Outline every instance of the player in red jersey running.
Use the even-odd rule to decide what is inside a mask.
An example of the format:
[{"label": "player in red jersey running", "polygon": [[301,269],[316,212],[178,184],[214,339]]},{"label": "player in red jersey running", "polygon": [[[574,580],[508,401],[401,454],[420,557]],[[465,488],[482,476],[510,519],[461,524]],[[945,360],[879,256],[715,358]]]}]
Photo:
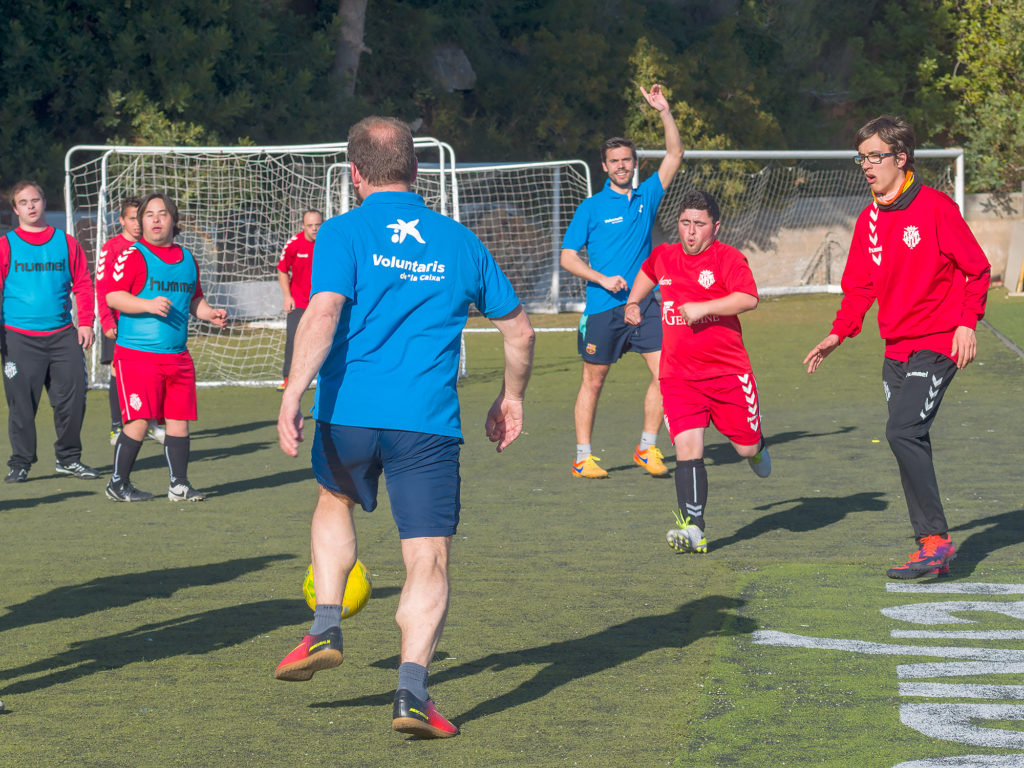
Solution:
[{"label": "player in red jersey running", "polygon": [[302,231],[291,238],[284,248],[277,265],[279,283],[283,294],[283,308],[286,315],[286,342],[283,366],[283,382],[277,389],[282,392],[286,387],[293,351],[296,330],[305,310],[309,306],[314,245],[318,231],[323,222],[323,216],[317,209],[306,209],[302,219]]},{"label": "player in red jersey running", "polygon": [[716,239],[721,225],[719,207],[714,197],[704,191],[690,191],[682,198],[678,220],[680,243],[659,245],[644,262],[630,292],[624,320],[634,326],[641,322],[640,302],[658,285],[662,294],[663,345],[659,373],[666,422],[677,453],[676,487],[678,507],[676,518],[679,527],[667,533],[668,545],[680,552],[707,553],[705,511],[708,495],[708,479],[703,457],[705,430],[712,421],[759,477],[767,477],[771,470],[770,458],[763,439],[757,389],[737,315],[756,308],[758,301],[757,287],[746,259],[740,251]]},{"label": "player in red jersey running", "polygon": [[871,120],[858,131],[853,146],[874,200],[858,217],[842,282],[844,296],[831,331],[804,359],[809,374],[845,339],[858,334],[871,303],[878,300],[878,326],[886,347],[882,375],[888,410],[886,437],[898,464],[908,510],[919,548],[905,564],[887,570],[890,578],[909,579],[931,574],[944,574],[957,551],[951,542],[936,480],[929,432],[944,394],[957,370],[965,368],[976,356],[975,324],[983,317],[990,280],[990,264],[953,201],[944,194],[922,184],[914,172],[915,135],[911,126],[900,117],[886,115]]},{"label": "player in red jersey running", "polygon": [[151,418],[166,421],[164,450],[170,473],[169,500],[202,501],[206,496],[192,487],[187,478],[190,444],[188,422],[197,419],[195,368],[187,347],[189,314],[223,328],[227,311],[210,307],[203,295],[196,261],[192,253],[172,242],[178,233],[178,208],[165,193],[153,193],[142,200],[137,210],[142,229],[142,238],[108,265],[110,272],[107,299],[110,308],[119,312],[114,365],[124,426],[115,446],[114,471],[105,493],[114,501],[130,502],[150,500],[153,494],[132,487],[129,476]]}]

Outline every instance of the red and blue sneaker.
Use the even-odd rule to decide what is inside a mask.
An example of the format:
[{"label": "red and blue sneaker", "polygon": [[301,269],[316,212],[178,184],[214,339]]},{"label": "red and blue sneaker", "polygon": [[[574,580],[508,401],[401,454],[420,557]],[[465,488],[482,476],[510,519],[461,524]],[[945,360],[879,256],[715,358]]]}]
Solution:
[{"label": "red and blue sneaker", "polygon": [[398,689],[395,696],[393,712],[393,730],[424,738],[451,738],[459,733],[458,728],[439,713],[432,699],[421,700],[406,689]]},{"label": "red and blue sneaker", "polygon": [[887,577],[897,579],[912,579],[927,575],[946,575],[949,571],[948,563],[956,556],[956,549],[952,542],[947,535],[931,535],[920,538],[920,550],[911,554],[905,564],[887,570]]},{"label": "red and blue sneaker", "polygon": [[281,661],[273,674],[276,679],[287,681],[307,681],[318,671],[339,666],[343,661],[341,627],[333,627],[318,635],[306,635],[300,644]]}]

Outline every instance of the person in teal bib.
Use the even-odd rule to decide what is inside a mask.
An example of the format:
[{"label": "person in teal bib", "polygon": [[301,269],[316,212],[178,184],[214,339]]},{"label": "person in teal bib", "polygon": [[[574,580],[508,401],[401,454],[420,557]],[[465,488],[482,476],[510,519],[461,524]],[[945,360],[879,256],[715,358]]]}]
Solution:
[{"label": "person in teal bib", "polygon": [[[85,414],[87,382],[83,350],[93,345],[94,292],[85,255],[79,243],[70,235],[45,223],[45,195],[37,183],[25,180],[15,184],[10,198],[20,226],[0,238],[0,290],[4,316],[0,336],[5,393],[8,406],[8,434],[12,450],[5,483],[26,482],[30,466],[37,461],[35,419],[44,385],[54,411],[56,473],[84,479],[99,478],[96,470],[81,463],[81,429]],[[72,319],[72,295],[77,309],[77,329]]]},{"label": "person in teal bib", "polygon": [[303,681],[342,662],[341,601],[347,577],[356,560],[355,503],[370,512],[376,507],[378,480],[383,472],[397,528],[407,575],[395,617],[401,631],[401,653],[392,724],[395,730],[431,739],[455,736],[459,729],[441,715],[427,693],[427,667],[435,652],[448,610],[448,557],[460,514],[459,456],[462,439],[457,388],[460,338],[471,303],[504,335],[505,377],[486,419],[485,431],[501,452],[522,433],[523,399],[532,364],[534,330],[512,286],[479,239],[459,223],[427,208],[420,196],[409,191],[417,169],[409,127],[397,120],[372,116],[350,130],[348,148],[353,185],[362,205],[348,213],[330,219],[319,229],[314,250],[311,300],[297,330],[294,356],[278,419],[279,442],[285,454],[297,457],[303,422],[299,409],[301,395],[319,371],[314,412],[316,424],[311,457],[320,492],[311,527],[312,564],[317,605],[311,629],[275,670],[277,680]]},{"label": "person in teal bib", "polygon": [[195,368],[187,347],[189,315],[224,328],[227,311],[211,307],[203,296],[196,260],[190,251],[172,242],[178,233],[178,206],[164,193],[152,193],[142,200],[137,211],[143,237],[109,264],[107,303],[118,315],[117,340],[113,364],[124,427],[115,444],[114,469],[105,494],[119,503],[152,500],[153,494],[135,488],[128,479],[151,419],[166,422],[164,449],[170,473],[169,500],[202,501],[206,496],[192,487],[187,476],[190,446],[188,422],[197,419]]},{"label": "person in teal bib", "polygon": [[[661,349],[661,321],[659,305],[652,295],[641,304],[642,320],[638,327],[627,324],[623,318],[629,290],[652,246],[652,229],[659,204],[681,164],[684,150],[677,126],[660,85],[654,84],[649,93],[640,87],[646,102],[658,112],[664,128],[666,153],[656,173],[634,189],[633,180],[637,165],[636,145],[631,140],[615,136],[602,144],[602,166],[608,177],[603,189],[580,204],[565,234],[560,259],[562,268],[587,281],[586,306],[579,326],[578,349],[583,361],[582,379],[574,408],[576,456],[570,471],[574,477],[597,479],[609,476],[593,454],[591,442],[599,397],[611,365],[630,349],[641,354],[650,369],[651,380],[644,395],[642,436],[633,453],[633,461],[653,476],[669,475],[656,441],[663,415],[658,375]],[[585,249],[588,260],[584,261],[579,254]]]}]

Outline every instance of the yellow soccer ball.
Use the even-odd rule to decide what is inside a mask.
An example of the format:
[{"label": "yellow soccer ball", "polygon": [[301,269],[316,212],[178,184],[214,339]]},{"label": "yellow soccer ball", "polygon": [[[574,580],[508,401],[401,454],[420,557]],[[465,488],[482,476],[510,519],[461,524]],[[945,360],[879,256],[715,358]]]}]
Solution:
[{"label": "yellow soccer ball", "polygon": [[[372,588],[365,566],[361,561],[357,560],[348,577],[342,601],[342,619],[349,618],[359,612],[366,604],[371,596]],[[302,592],[306,602],[312,611],[316,609],[316,598],[314,588],[313,569],[311,564],[307,570],[302,586]]]}]

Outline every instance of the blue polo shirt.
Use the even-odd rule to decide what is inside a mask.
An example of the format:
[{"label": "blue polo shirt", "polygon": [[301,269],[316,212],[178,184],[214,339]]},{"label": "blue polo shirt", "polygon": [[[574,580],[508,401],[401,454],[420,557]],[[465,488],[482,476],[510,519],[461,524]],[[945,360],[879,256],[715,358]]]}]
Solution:
[{"label": "blue polo shirt", "polygon": [[520,302],[512,286],[480,239],[464,226],[427,208],[419,195],[406,192],[379,192],[369,195],[358,208],[323,223],[314,246],[311,296],[324,291],[345,295],[346,299],[330,350],[320,370],[313,414],[319,420],[340,425],[406,430],[461,438],[457,382],[461,335],[471,302],[487,317],[503,317],[517,308]]},{"label": "blue polo shirt", "polygon": [[[658,176],[656,172],[637,187],[630,196],[613,191],[608,179],[601,192],[583,201],[577,209],[563,239],[562,248],[580,251],[586,248],[590,267],[606,275],[621,275],[631,285],[652,248],[652,229],[659,204],[665,192]],[[595,283],[588,282],[586,290],[586,314],[596,314],[626,303],[629,290],[612,293]]]}]

